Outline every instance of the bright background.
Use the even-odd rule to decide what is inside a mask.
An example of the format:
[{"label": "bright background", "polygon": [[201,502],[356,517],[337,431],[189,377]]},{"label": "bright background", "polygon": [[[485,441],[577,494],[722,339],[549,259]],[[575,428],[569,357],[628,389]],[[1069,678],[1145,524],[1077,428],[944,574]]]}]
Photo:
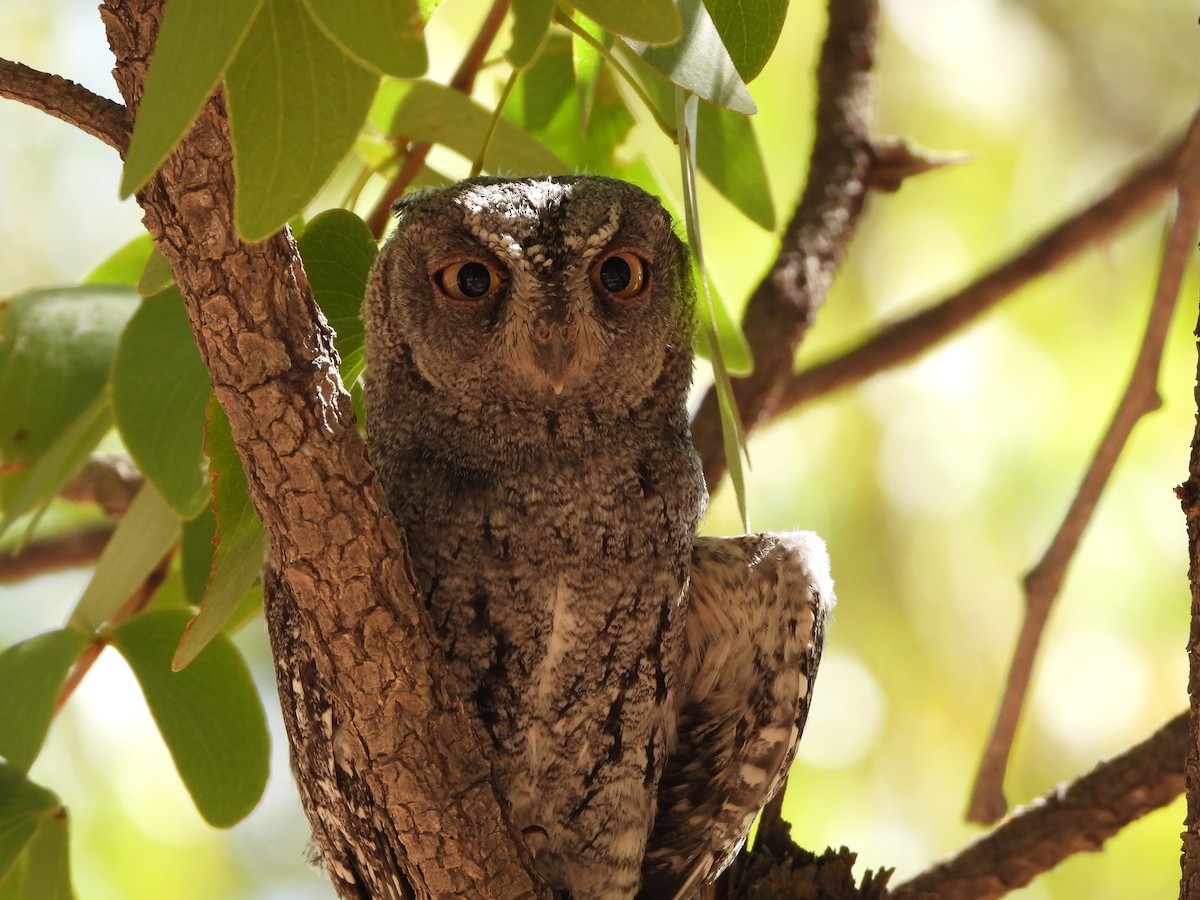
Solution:
[{"label": "bright background", "polygon": [[[749,492],[755,529],[812,528],[828,539],[840,598],[788,804],[797,840],[810,849],[847,844],[865,867],[895,866],[905,878],[979,833],[961,822],[971,778],[999,696],[1021,610],[1020,577],[1037,560],[1058,524],[1128,374],[1150,297],[1165,219],[1161,211],[1019,294],[958,338],[912,364],[805,407],[754,437]],[[898,195],[872,197],[839,282],[801,354],[801,363],[822,357],[954,288],[1102,190],[1121,172],[1183,127],[1200,98],[1200,34],[1193,5],[1177,0],[887,0],[879,39],[876,134],[904,136],[930,149],[971,153],[968,163],[910,181]],[[1185,478],[1193,420],[1195,277],[1189,274],[1161,377],[1165,408],[1140,425],[1080,550],[1049,628],[1007,782],[1010,801],[1022,803],[1144,737],[1186,705],[1187,580],[1184,522],[1171,488]],[[264,803],[227,833],[206,827],[190,803],[122,660],[106,652],[54,726],[31,777],[60,793],[71,812],[74,877],[80,900],[332,897],[331,890],[301,864],[306,828],[290,779],[263,628],[254,624],[237,637],[265,694],[275,730],[272,777]],[[115,152],[68,126],[16,103],[0,102],[0,296],[75,280],[139,231],[139,209],[116,199],[119,163]],[[781,220],[798,198],[811,139],[813,66],[825,22],[817,4],[795,3],[774,59],[752,87],[761,111],[757,120]],[[1100,854],[1076,857],[1015,896],[1032,899],[1162,897],[1177,893],[1182,800],[1127,829]],[[0,55],[64,75],[112,97],[111,60],[93,0],[36,4],[1,0]],[[748,294],[776,251],[776,242],[710,192],[702,194],[706,248],[721,293],[734,302]],[[0,645],[61,624],[89,577],[82,571],[0,588]],[[435,77],[445,77],[462,55],[460,9],[484,7],[451,0],[429,28]],[[722,487],[714,499],[705,530],[727,534],[739,530],[731,494]],[[654,153],[669,159],[663,140],[649,137]]]}]

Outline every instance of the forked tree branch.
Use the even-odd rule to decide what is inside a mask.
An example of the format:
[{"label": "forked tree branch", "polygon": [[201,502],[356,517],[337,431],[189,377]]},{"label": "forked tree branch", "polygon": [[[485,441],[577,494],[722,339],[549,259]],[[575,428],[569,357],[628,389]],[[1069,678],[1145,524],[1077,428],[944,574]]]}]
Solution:
[{"label": "forked tree branch", "polygon": [[895,900],[912,900],[924,894],[944,900],[991,900],[1028,883],[1036,876],[1050,870],[1075,853],[1099,850],[1103,843],[1127,825],[1174,800],[1184,790],[1183,763],[1189,745],[1187,714],[1178,715],[1151,736],[1072,782],[1055,788],[1034,802],[1013,812],[1002,824],[928,870],[897,886],[891,896]]},{"label": "forked tree branch", "polygon": [[1138,421],[1161,406],[1158,390],[1159,371],[1169,328],[1200,220],[1200,117],[1196,118],[1186,137],[1179,167],[1176,211],[1168,236],[1145,330],[1129,380],[1064,518],[1041,559],[1024,577],[1025,614],[993,729],[981,761],[967,814],[971,821],[990,823],[999,819],[1008,809],[1003,792],[1004,775],[1044,628],[1072,560],[1101,495]]},{"label": "forked tree branch", "polygon": [[886,326],[854,348],[796,374],[789,373],[768,414],[777,416],[803,403],[841,388],[860,383],[876,374],[909,361],[963,329],[1025,285],[1063,265],[1088,248],[1111,237],[1133,220],[1158,204],[1176,183],[1183,142],[1182,138],[1143,163],[1106,194],[1032,240],[1028,245],[966,286],[914,314]]},{"label": "forked tree branch", "polygon": [[[490,765],[483,755],[414,583],[402,534],[397,530],[357,429],[348,396],[339,378],[332,335],[312,296],[295,244],[286,230],[252,246],[239,239],[234,228],[232,150],[222,94],[209,98],[188,135],[138,195],[149,233],[172,266],[218,399],[228,415],[254,505],[270,539],[279,592],[268,592],[267,618],[275,649],[277,677],[302,797],[332,881],[343,897],[462,896],[511,899],[544,896],[525,849],[492,784]],[[130,108],[136,110],[162,12],[162,0],[106,0],[100,10],[117,63],[115,78]]]},{"label": "forked tree branch", "polygon": [[41,110],[98,138],[124,156],[131,128],[131,122],[126,107],[94,93],[80,85],[59,76],[38,71],[18,62],[0,59],[0,97],[12,99]]},{"label": "forked tree branch", "polygon": [[[826,297],[861,213],[867,189],[866,180],[872,156],[869,128],[871,109],[871,83],[878,4],[873,0],[829,0],[828,27],[817,70],[818,95],[815,136],[804,193],[783,236],[777,258],[748,301],[741,324],[756,363],[752,375],[732,382],[738,410],[747,433],[777,405],[774,395],[793,370],[795,352]],[[714,490],[726,466],[716,391],[710,388],[692,422],[693,437],[710,491]]]}]

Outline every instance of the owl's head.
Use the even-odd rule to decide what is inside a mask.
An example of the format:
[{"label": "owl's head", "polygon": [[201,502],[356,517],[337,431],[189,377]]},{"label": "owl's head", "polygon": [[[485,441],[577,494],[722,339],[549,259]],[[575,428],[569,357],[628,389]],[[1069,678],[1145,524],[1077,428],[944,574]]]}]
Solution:
[{"label": "owl's head", "polygon": [[585,176],[514,180],[480,178],[412,196],[398,204],[398,225],[376,262],[364,307],[371,379],[395,380],[381,369],[402,365],[423,382],[422,389],[452,398],[462,407],[571,411],[585,409],[590,416],[610,417],[637,408],[665,391],[669,403],[682,404],[690,381],[694,296],[687,253],[660,201],[633,185],[607,178]]}]

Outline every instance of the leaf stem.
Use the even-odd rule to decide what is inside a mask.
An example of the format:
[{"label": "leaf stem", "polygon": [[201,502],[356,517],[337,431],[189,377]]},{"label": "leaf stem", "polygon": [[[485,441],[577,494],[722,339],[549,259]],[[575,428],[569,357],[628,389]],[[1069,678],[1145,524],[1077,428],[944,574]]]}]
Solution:
[{"label": "leaf stem", "polygon": [[673,142],[678,143],[678,131],[668,120],[664,118],[645,89],[633,74],[611,50],[571,19],[568,15],[561,14],[557,17],[559,24],[578,37],[598,52],[601,57],[623,78],[649,112],[658,126]]},{"label": "leaf stem", "polygon": [[503,109],[506,104],[520,73],[518,69],[513,69],[497,101],[481,146],[477,156],[473,162],[469,177],[477,177],[482,170],[486,154],[499,124]]}]

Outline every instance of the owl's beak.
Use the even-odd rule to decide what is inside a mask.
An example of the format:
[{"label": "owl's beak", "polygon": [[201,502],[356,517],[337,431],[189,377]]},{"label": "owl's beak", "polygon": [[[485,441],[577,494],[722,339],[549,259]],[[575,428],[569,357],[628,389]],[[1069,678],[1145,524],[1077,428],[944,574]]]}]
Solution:
[{"label": "owl's beak", "polygon": [[565,327],[555,324],[542,322],[535,325],[534,332],[535,361],[537,366],[547,377],[556,395],[561,395],[564,387],[571,355],[569,347],[564,335]]}]

